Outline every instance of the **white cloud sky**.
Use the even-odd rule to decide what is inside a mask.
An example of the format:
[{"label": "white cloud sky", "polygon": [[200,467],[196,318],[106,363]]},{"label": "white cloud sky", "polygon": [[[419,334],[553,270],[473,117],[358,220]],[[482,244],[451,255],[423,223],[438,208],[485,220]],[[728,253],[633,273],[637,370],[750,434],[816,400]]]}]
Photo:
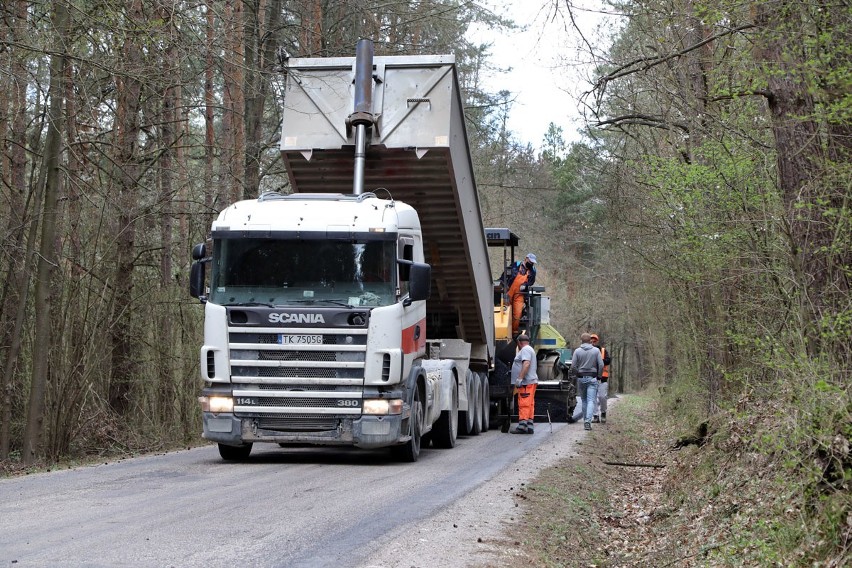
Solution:
[{"label": "white cloud sky", "polygon": [[[575,96],[583,89],[577,68],[572,69],[560,64],[569,52],[571,44],[576,42],[576,35],[554,11],[554,0],[486,0],[484,4],[500,14],[515,21],[522,29],[497,36],[493,31],[474,30],[472,37],[478,42],[491,44],[492,63],[503,68],[511,67],[509,72],[496,74],[486,79],[486,84],[490,91],[509,90],[515,97],[507,127],[521,140],[539,147],[551,121],[562,128],[565,140],[577,139],[575,132],[580,125]],[[588,28],[595,24],[589,21]]]}]

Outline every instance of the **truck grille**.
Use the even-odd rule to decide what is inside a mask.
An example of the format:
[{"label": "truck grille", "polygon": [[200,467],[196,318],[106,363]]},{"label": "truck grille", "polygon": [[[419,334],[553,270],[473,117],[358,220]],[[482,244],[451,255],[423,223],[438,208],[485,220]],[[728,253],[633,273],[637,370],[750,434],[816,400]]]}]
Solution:
[{"label": "truck grille", "polygon": [[264,416],[258,419],[257,422],[258,427],[262,429],[285,432],[312,432],[336,430],[338,428],[340,421],[334,418],[322,418],[299,416],[295,416],[284,418]]},{"label": "truck grille", "polygon": [[330,368],[270,367],[249,367],[236,369],[232,367],[232,376],[236,378],[243,377],[255,377],[268,378],[272,377],[285,378],[299,378],[326,379],[330,380],[337,379],[359,379],[363,378],[363,371],[355,370],[343,370]]},{"label": "truck grille", "polygon": [[[234,412],[236,416],[257,418],[259,428],[281,431],[320,431],[336,429],[340,419],[360,416],[362,403],[367,334],[367,328],[326,329],[310,328],[243,328],[231,326],[229,330],[230,361],[235,402]],[[295,335],[302,343],[285,343]]]}]

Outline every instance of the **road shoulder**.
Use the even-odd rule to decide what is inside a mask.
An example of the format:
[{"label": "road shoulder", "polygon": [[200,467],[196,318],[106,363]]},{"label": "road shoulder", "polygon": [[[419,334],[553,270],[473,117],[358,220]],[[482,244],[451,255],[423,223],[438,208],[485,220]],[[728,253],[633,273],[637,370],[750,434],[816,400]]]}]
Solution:
[{"label": "road shoulder", "polygon": [[[376,551],[362,564],[362,568],[405,568],[439,566],[453,568],[510,566],[517,561],[519,566],[528,566],[520,543],[522,539],[521,532],[525,531],[523,502],[528,488],[545,469],[556,466],[564,460],[577,459],[580,446],[590,433],[583,431],[582,424],[559,424],[552,427],[545,423],[536,425],[536,435],[546,438],[521,460],[504,469],[451,506],[414,526],[406,527],[375,543]],[[490,431],[486,436],[508,436],[497,431]],[[608,425],[595,425],[602,430]],[[520,442],[527,437],[518,437]]]}]

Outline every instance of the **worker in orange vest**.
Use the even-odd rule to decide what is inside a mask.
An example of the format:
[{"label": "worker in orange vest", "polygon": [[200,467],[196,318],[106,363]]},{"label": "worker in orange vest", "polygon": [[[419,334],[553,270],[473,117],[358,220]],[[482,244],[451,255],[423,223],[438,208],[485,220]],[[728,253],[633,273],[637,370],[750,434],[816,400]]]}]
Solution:
[{"label": "worker in orange vest", "polygon": [[538,382],[537,369],[537,361],[535,351],[530,345],[530,336],[521,333],[517,338],[518,351],[512,365],[511,380],[518,398],[518,409],[519,419],[518,426],[509,432],[513,434],[534,434],[534,424],[535,394]]},{"label": "worker in orange vest", "polygon": [[610,374],[610,369],[611,357],[607,348],[599,344],[599,336],[596,334],[591,334],[591,343],[600,350],[604,364],[604,368],[599,383],[594,417],[592,422],[606,423],[607,415],[608,381]]},{"label": "worker in orange vest", "polygon": [[535,254],[529,253],[523,261],[515,262],[512,267],[508,284],[507,301],[512,307],[512,337],[517,336],[519,330],[521,317],[524,307],[525,299],[522,288],[528,289],[534,284],[536,276],[536,270],[535,265],[537,261]]}]

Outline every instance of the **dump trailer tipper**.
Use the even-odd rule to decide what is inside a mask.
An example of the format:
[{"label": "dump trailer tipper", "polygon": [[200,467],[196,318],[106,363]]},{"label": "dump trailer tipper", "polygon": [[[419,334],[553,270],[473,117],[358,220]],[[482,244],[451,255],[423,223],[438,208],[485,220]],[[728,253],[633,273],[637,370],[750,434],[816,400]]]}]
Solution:
[{"label": "dump trailer tipper", "polygon": [[192,293],[202,297],[205,264],[211,263],[211,281],[205,309],[205,343],[201,350],[201,373],[205,383],[201,399],[205,438],[218,442],[223,459],[247,458],[253,443],[349,445],[366,448],[390,447],[401,459],[416,461],[423,440],[452,448],[459,430],[473,435],[488,427],[488,372],[495,355],[491,273],[471,164],[453,56],[373,57],[371,42],[361,40],[355,58],[288,59],[280,149],[287,168],[292,194],[266,193],[257,200],[241,201],[225,209],[212,225],[212,252],[200,244],[193,253]]}]

